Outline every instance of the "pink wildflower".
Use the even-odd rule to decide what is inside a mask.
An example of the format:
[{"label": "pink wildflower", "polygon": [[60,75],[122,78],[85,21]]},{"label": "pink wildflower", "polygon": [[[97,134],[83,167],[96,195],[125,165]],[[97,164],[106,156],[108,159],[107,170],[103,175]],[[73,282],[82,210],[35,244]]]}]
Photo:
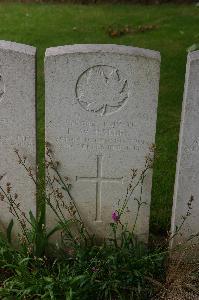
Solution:
[{"label": "pink wildflower", "polygon": [[112,214],[112,220],[115,222],[119,222],[120,217],[117,211],[113,211]]},{"label": "pink wildflower", "polygon": [[100,270],[98,268],[94,267],[91,269],[93,272],[98,272]]}]

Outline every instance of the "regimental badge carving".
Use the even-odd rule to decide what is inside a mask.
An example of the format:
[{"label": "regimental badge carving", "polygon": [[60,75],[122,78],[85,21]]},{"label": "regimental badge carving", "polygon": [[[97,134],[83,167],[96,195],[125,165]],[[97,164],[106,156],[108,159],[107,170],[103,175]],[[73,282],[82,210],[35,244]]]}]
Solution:
[{"label": "regimental badge carving", "polygon": [[123,74],[116,68],[111,66],[103,65],[98,65],[90,68],[83,72],[78,79],[76,86],[76,96],[79,103],[84,110],[91,112],[96,113],[102,116],[110,114],[115,112],[123,106],[124,106],[128,99],[129,95],[128,84],[127,80]]},{"label": "regimental badge carving", "polygon": [[1,73],[0,76],[0,102],[5,92],[5,87],[3,79]]}]

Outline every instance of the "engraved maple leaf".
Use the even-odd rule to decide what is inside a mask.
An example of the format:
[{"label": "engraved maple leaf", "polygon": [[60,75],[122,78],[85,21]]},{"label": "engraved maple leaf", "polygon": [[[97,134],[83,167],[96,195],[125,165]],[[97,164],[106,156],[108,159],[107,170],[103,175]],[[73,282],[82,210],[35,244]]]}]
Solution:
[{"label": "engraved maple leaf", "polygon": [[101,114],[104,115],[108,107],[120,107],[128,96],[127,89],[127,79],[121,79],[119,73],[117,69],[111,69],[110,66],[108,71],[106,67],[104,68],[99,66],[90,70],[81,85],[79,99],[80,103],[84,105],[85,109],[89,111],[96,112],[101,111]]}]

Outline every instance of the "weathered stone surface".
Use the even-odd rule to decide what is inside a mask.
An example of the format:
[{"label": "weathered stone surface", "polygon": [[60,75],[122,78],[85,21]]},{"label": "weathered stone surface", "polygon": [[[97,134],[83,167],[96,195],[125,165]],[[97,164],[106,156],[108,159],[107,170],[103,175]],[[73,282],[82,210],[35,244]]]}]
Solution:
[{"label": "weathered stone surface", "polygon": [[195,198],[192,204],[191,215],[186,220],[179,234],[174,239],[174,244],[184,241],[192,234],[199,232],[199,165],[199,117],[198,119],[199,111],[199,50],[188,54],[186,73],[184,96],[181,120],[181,125],[176,172],[173,206],[172,227],[172,233],[174,234],[176,230],[176,226],[181,226],[183,216],[186,216],[188,210],[188,206],[187,204],[190,199],[191,195]]},{"label": "weathered stone surface", "polygon": [[[149,152],[149,146],[155,142],[156,116],[158,97],[160,56],[158,52],[125,46],[109,45],[74,45],[47,49],[45,60],[46,106],[46,140],[52,144],[55,151],[56,159],[61,162],[60,169],[63,175],[70,177],[73,186],[72,191],[73,196],[84,220],[88,227],[101,237],[106,236],[108,225],[111,221],[111,215],[113,210],[118,208],[117,203],[125,194],[131,168],[143,169],[146,156]],[[152,173],[148,173],[143,190],[143,200],[148,204],[142,206],[136,229],[136,233],[146,240],[148,236]],[[132,227],[137,209],[136,201],[131,199],[128,205],[129,211],[124,218]],[[47,222],[50,226],[54,223],[52,214],[48,209]],[[135,195],[140,193],[137,189]]]},{"label": "weathered stone surface", "polygon": [[[0,176],[4,175],[0,183],[1,186],[5,187],[7,182],[10,182],[12,186],[12,192],[16,192],[18,196],[17,202],[20,202],[22,209],[27,215],[30,209],[34,214],[36,210],[35,190],[35,186],[23,169],[19,164],[14,148],[18,149],[26,157],[34,169],[36,165],[36,159],[35,104],[35,61],[36,49],[33,47],[12,42],[0,41]],[[0,227],[5,229],[13,216],[9,211],[8,206],[4,202],[0,202]],[[15,235],[19,229],[15,224]]]}]

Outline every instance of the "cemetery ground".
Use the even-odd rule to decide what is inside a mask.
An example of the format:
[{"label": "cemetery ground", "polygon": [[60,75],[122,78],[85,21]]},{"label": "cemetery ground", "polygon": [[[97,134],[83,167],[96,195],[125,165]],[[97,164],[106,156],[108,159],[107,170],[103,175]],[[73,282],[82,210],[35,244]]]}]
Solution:
[{"label": "cemetery ground", "polygon": [[40,158],[44,150],[44,94],[43,61],[44,53],[46,48],[60,45],[80,43],[118,44],[129,45],[160,51],[162,60],[161,65],[160,90],[159,98],[156,143],[158,157],[154,169],[151,215],[151,231],[156,234],[169,231],[176,160],[179,129],[187,52],[187,48],[199,41],[198,25],[199,19],[199,8],[193,5],[187,6],[166,5],[156,6],[103,5],[95,6],[66,5],[16,4],[0,4],[0,38],[32,45],[38,48],[38,77],[37,82],[38,88],[37,92],[38,104],[37,110],[38,126],[38,145],[40,153]]},{"label": "cemetery ground", "polygon": [[[42,159],[44,152],[44,91],[43,62],[44,52],[47,47],[79,43],[84,44],[122,44],[151,49],[160,51],[162,59],[156,142],[157,156],[154,167],[150,231],[154,237],[166,235],[170,227],[171,211],[179,129],[187,50],[191,46],[196,48],[199,41],[198,25],[199,21],[199,9],[196,5],[184,6],[171,5],[151,6],[107,5],[91,6],[73,5],[10,4],[0,4],[0,38],[38,47],[37,114],[38,124],[37,133],[40,169],[40,175],[43,175]],[[13,275],[12,269],[16,270],[15,282],[11,281],[2,294],[5,299],[10,299],[9,290],[13,284],[19,295],[19,299],[32,299],[25,295],[33,294],[35,286],[46,289],[44,299],[58,299],[59,292],[66,284],[72,288],[67,291],[67,299],[86,299],[85,292],[96,299],[95,289],[99,289],[104,298],[98,299],[116,299],[120,277],[113,270],[118,270],[119,262],[123,259],[128,273],[131,265],[135,270],[134,284],[144,293],[140,299],[144,299],[146,284],[148,275],[152,273],[157,278],[164,269],[162,262],[164,255],[157,253],[150,255],[143,259],[145,250],[140,249],[131,262],[126,252],[117,252],[115,248],[113,252],[105,248],[98,259],[98,248],[92,250],[97,252],[90,253],[90,248],[78,252],[79,256],[78,261],[73,264],[74,270],[68,269],[70,264],[57,264],[50,266],[51,262],[46,262],[44,257],[41,261],[36,258],[30,259],[22,255],[14,256],[15,251],[9,248],[2,241],[1,248],[4,256],[10,263],[10,273],[3,275]],[[109,281],[105,280],[101,286],[92,285],[98,272],[99,259],[101,264],[108,265],[103,270],[102,278],[107,276],[107,270],[112,269]],[[92,276],[80,275],[82,269],[90,268],[90,258],[95,258]],[[78,289],[81,285],[82,295],[74,295],[74,290]],[[56,277],[59,273],[61,286],[56,284]],[[28,279],[26,271],[30,266],[32,272]],[[44,240],[46,236],[40,236],[38,245]],[[69,275],[66,283],[65,274]],[[111,282],[111,276],[116,280]],[[147,285],[147,291],[152,292]],[[90,284],[89,294],[87,289]],[[39,289],[34,292],[39,294]],[[121,294],[121,299],[126,299]],[[135,298],[137,292],[133,292]],[[38,253],[42,250],[37,248]],[[23,276],[24,281],[20,282]],[[76,272],[72,273],[76,268]]]}]

